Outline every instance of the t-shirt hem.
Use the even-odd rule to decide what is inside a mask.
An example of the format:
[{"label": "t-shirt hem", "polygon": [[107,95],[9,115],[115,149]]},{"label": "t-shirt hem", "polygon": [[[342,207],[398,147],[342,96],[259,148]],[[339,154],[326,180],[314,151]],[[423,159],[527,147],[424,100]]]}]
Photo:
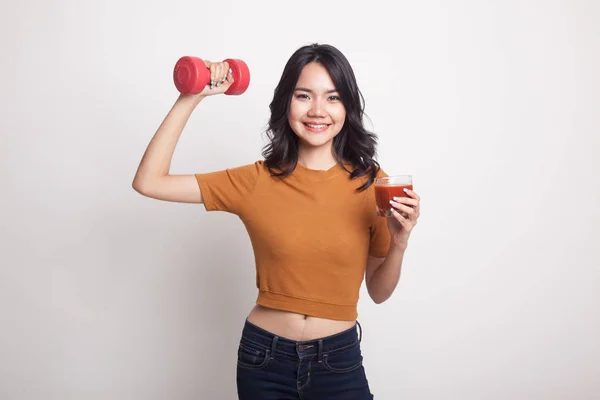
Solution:
[{"label": "t-shirt hem", "polygon": [[256,302],[259,305],[269,308],[293,312],[316,317],[337,320],[352,321],[357,319],[358,315],[356,305],[340,305],[320,302],[306,299],[302,299],[260,290]]}]

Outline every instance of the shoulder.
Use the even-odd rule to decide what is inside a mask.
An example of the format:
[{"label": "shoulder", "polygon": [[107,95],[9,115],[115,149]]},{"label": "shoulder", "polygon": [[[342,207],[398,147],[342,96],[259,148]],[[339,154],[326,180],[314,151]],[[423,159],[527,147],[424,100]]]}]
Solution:
[{"label": "shoulder", "polygon": [[[360,184],[360,185],[364,184],[369,180],[373,170],[369,170],[368,172],[363,175],[359,177],[355,178]],[[388,175],[384,169],[377,163],[375,168],[377,168],[375,175],[375,178],[387,177]],[[349,163],[345,163],[346,168],[351,172],[355,169],[353,165]],[[370,186],[371,189],[374,184],[374,181]]]},{"label": "shoulder", "polygon": [[257,160],[253,162],[227,168],[227,171],[231,173],[235,173],[252,176],[256,176],[262,174],[266,169],[266,167],[263,160]]},{"label": "shoulder", "polygon": [[378,172],[377,173],[376,177],[387,177],[388,175],[383,168],[379,168]]},{"label": "shoulder", "polygon": [[231,182],[244,183],[247,185],[252,185],[257,182],[261,175],[264,175],[265,171],[265,167],[262,160],[256,160],[256,161],[249,163],[226,167],[223,169],[213,171],[195,174],[197,179],[209,181],[212,183],[223,181],[224,182]]}]

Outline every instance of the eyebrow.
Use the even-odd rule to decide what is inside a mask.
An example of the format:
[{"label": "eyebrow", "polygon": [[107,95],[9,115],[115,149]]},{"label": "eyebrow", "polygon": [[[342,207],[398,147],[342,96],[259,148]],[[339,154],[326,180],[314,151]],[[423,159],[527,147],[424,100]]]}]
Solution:
[{"label": "eyebrow", "polygon": [[[307,88],[299,87],[298,87],[294,89],[296,90],[294,91],[302,91],[310,93],[313,93],[313,91]],[[329,94],[331,93],[335,93],[339,91],[336,89],[332,89],[325,92],[325,93]]]}]

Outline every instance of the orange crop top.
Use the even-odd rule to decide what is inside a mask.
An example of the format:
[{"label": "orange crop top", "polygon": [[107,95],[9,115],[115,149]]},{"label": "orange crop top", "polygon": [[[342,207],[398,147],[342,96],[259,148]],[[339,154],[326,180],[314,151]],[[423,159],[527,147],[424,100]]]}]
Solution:
[{"label": "orange crop top", "polygon": [[[353,320],[357,318],[357,303],[366,268],[367,256],[386,257],[389,248],[390,238],[386,218],[376,216],[374,185],[362,192],[355,191],[367,178],[363,177],[351,180],[348,172],[338,165],[328,170],[311,170],[299,164],[291,175],[284,178],[272,177],[262,160],[251,164],[219,171],[195,175],[202,194],[206,211],[225,211],[237,215],[245,225],[254,251],[258,295],[256,303],[263,306],[318,317],[340,320]],[[377,176],[386,176],[381,169]]]}]

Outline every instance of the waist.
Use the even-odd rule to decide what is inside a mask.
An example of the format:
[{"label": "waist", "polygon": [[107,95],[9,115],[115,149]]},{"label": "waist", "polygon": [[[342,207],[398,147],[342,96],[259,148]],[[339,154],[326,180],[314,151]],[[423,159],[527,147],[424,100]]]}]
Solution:
[{"label": "waist", "polygon": [[300,354],[304,357],[331,352],[336,350],[345,348],[360,343],[362,334],[362,330],[358,321],[354,321],[354,325],[350,328],[335,334],[323,337],[307,340],[303,340],[299,341],[277,335],[258,326],[247,320],[246,321],[242,333],[242,337],[266,348],[271,348],[271,351],[294,355]]},{"label": "waist", "polygon": [[356,320],[334,320],[281,309],[270,308],[257,304],[247,317],[247,321],[260,328],[269,332],[288,339],[298,341],[303,341],[320,338],[333,335],[352,328],[356,324]]}]

